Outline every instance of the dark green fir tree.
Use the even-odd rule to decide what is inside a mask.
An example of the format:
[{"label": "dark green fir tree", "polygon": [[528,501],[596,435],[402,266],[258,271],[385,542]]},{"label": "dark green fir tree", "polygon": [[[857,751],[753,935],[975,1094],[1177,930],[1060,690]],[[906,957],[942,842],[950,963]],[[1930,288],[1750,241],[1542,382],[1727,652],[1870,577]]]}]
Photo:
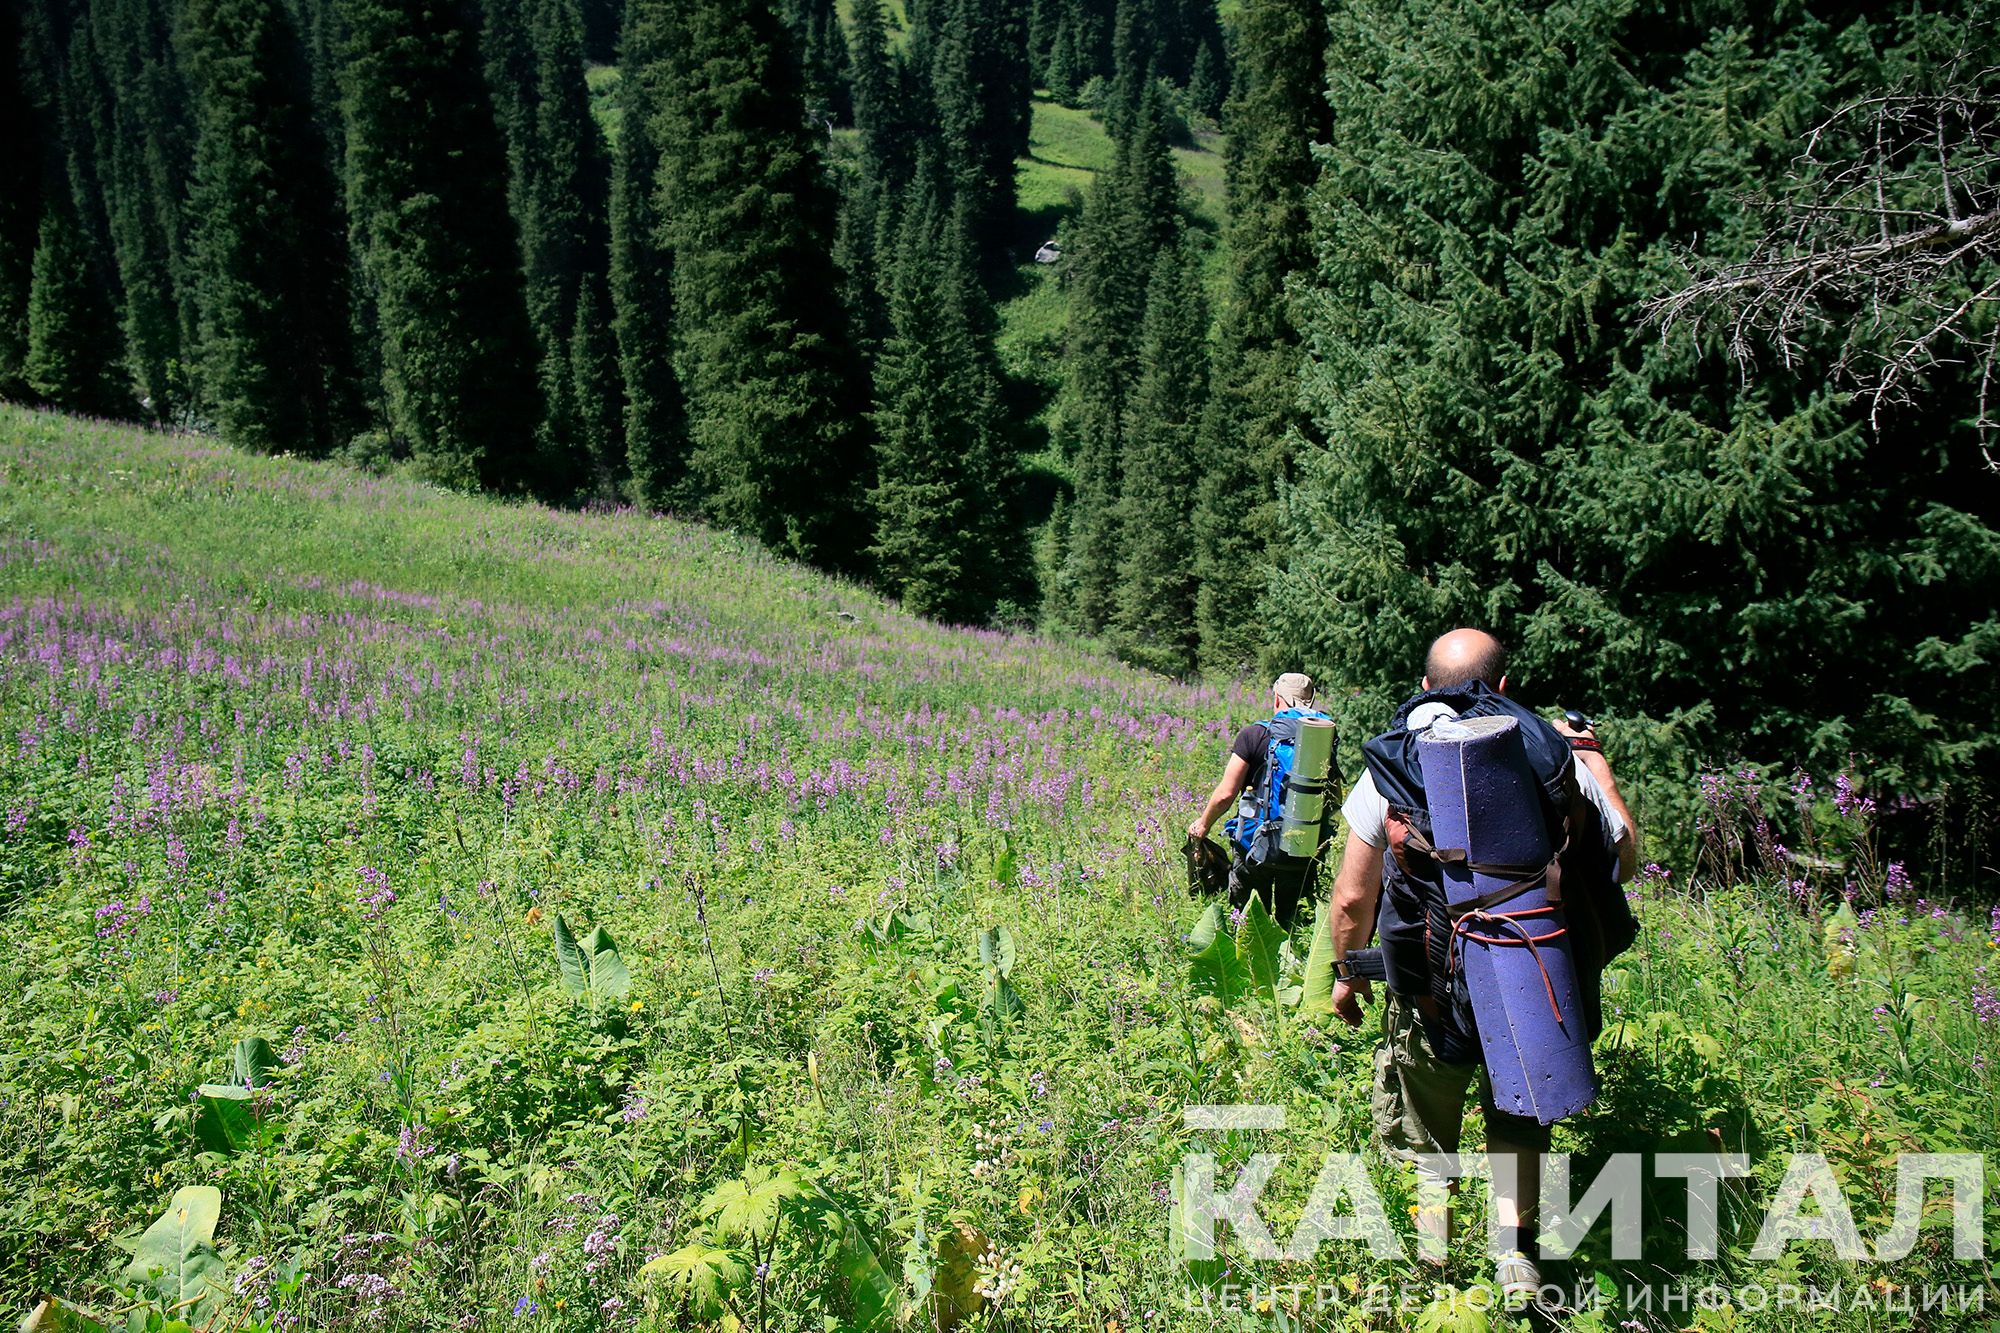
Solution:
[{"label": "dark green fir tree", "polygon": [[105,416],[129,415],[134,405],[117,362],[120,339],[114,312],[94,272],[67,200],[52,196],[43,210],[32,267],[23,376],[30,395],[52,406]]},{"label": "dark green fir tree", "polygon": [[535,345],[524,305],[519,238],[506,203],[507,159],[482,70],[471,16],[452,0],[343,0],[347,43],[343,82],[349,212],[360,251],[360,268],[379,323],[383,394],[389,425],[410,447],[422,473],[448,486],[524,490],[537,480],[535,431],[542,414]]},{"label": "dark green fir tree", "polygon": [[1195,623],[1195,557],[1187,539],[1198,472],[1197,437],[1208,390],[1208,313],[1200,282],[1198,258],[1185,238],[1161,251],[1149,281],[1139,349],[1139,373],[1126,410],[1119,506],[1122,556],[1111,638],[1125,660],[1170,674],[1184,674],[1194,666],[1198,641]]},{"label": "dark green fir tree", "polygon": [[1281,485],[1291,478],[1297,435],[1308,423],[1298,400],[1302,331],[1285,289],[1288,278],[1309,268],[1312,259],[1306,196],[1318,173],[1312,145],[1329,141],[1333,129],[1325,95],[1326,16],[1318,0],[1247,0],[1236,17],[1237,85],[1225,114],[1229,214],[1225,232],[1229,282],[1220,306],[1213,392],[1203,422],[1199,495],[1193,525],[1200,590],[1198,616],[1204,665],[1216,670],[1235,670],[1257,659],[1267,640],[1262,621],[1254,610],[1270,578]]},{"label": "dark green fir tree", "polygon": [[618,90],[621,130],[616,146],[610,208],[610,296],[624,406],[621,431],[630,500],[644,510],[693,512],[694,506],[687,487],[687,425],[684,400],[673,362],[673,267],[658,213],[659,153],[651,137],[659,82],[667,69],[660,55],[668,6],[636,2],[628,7],[621,43],[623,73]]},{"label": "dark green fir tree", "polygon": [[197,146],[188,213],[193,227],[187,268],[198,311],[196,352],[203,407],[226,439],[254,450],[324,453],[344,441],[357,422],[351,351],[345,229],[310,100],[310,72],[283,0],[186,0],[180,37],[194,93]]},{"label": "dark green fir tree", "polygon": [[869,543],[864,498],[871,482],[866,373],[851,343],[832,255],[836,199],[824,176],[817,145],[824,136],[805,121],[798,68],[783,24],[766,0],[696,0],[672,14],[670,39],[661,43],[660,100],[652,137],[661,150],[662,238],[674,257],[675,343],[690,419],[690,470],[705,513],[719,523],[749,532],[777,551],[835,568],[857,568]]}]

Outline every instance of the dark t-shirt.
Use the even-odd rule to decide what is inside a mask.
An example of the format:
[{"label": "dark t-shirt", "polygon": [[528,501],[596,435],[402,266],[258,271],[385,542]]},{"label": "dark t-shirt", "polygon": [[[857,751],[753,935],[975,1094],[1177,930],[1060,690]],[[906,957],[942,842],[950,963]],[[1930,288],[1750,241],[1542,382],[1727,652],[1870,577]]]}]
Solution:
[{"label": "dark t-shirt", "polygon": [[1236,735],[1229,752],[1232,756],[1244,759],[1251,767],[1251,775],[1253,779],[1265,762],[1270,740],[1270,729],[1264,722],[1254,722],[1243,727]]}]

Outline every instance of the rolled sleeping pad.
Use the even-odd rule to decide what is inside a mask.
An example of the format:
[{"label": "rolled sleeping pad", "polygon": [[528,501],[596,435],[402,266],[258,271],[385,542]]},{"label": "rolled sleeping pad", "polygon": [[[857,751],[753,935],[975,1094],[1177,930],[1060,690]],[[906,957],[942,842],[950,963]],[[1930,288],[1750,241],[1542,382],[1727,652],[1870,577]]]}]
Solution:
[{"label": "rolled sleeping pad", "polygon": [[1323,832],[1324,801],[1336,728],[1330,719],[1301,719],[1292,768],[1287,780],[1281,812],[1280,846],[1287,855],[1309,859],[1318,852]]},{"label": "rolled sleeping pad", "polygon": [[1502,715],[1438,720],[1418,740],[1434,847],[1463,850],[1463,858],[1440,857],[1447,898],[1454,908],[1453,957],[1463,970],[1496,1107],[1547,1124],[1583,1109],[1596,1097],[1596,1081],[1566,924],[1560,906],[1550,909],[1545,876],[1514,897],[1462,915],[1457,908],[1508,887],[1546,866],[1554,854],[1543,819],[1538,785],[1515,718]]}]

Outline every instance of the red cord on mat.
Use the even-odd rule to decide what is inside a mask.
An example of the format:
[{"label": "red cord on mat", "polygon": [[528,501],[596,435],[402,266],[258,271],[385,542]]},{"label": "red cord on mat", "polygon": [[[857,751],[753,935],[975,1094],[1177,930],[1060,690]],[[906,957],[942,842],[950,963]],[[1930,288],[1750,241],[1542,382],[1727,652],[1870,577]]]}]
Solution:
[{"label": "red cord on mat", "polygon": [[[1558,909],[1556,904],[1504,913],[1478,911],[1466,914],[1454,924],[1448,955],[1448,969],[1455,969],[1460,951],[1458,946],[1461,938],[1489,945],[1525,945],[1541,974],[1554,1017],[1559,1025],[1564,1022],[1549,969],[1539,953],[1539,943],[1557,938],[1567,933],[1566,926],[1542,935],[1532,935],[1521,922],[1522,918],[1553,915]],[[1474,932],[1469,925],[1475,921],[1518,932],[1509,936],[1490,936]]]}]

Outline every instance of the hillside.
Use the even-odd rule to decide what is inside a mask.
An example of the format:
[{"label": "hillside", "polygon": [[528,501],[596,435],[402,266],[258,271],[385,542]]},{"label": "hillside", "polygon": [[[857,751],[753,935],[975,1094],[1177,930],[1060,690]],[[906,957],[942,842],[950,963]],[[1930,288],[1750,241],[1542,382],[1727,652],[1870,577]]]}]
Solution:
[{"label": "hillside", "polygon": [[[1295,1007],[1306,934],[1283,944],[1253,915],[1234,945],[1183,888],[1178,835],[1251,698],[1173,684],[1043,638],[941,628],[720,532],[624,513],[563,513],[4,407],[0,412],[0,989],[9,997],[0,1055],[0,1299],[13,1309],[50,1290],[109,1308],[130,1236],[190,1185],[221,1190],[215,1268],[235,1291],[200,1308],[260,1328],[821,1327],[975,1317],[1005,1329],[1216,1327],[1197,1305],[1220,1265],[1183,1269],[1162,1239],[1184,1152],[1288,1150],[1265,1203],[1287,1235],[1324,1150],[1364,1147],[1372,1044]],[[1614,1149],[1717,1141],[1757,1154],[1761,1189],[1808,1126],[1853,1180],[1866,1235],[1887,1226],[1881,1142],[1938,1150],[1999,1144],[1989,925],[1918,901],[1822,935],[1780,887],[1669,891],[1686,873],[1643,886],[1647,938],[1608,978],[1616,1020],[1598,1048],[1606,1095],[1557,1139],[1595,1162]],[[1236,1281],[1418,1285],[1408,1320],[1444,1318],[1485,1269],[1469,1223],[1444,1283],[1346,1242]],[[1556,1281],[1840,1280],[1819,1246],[1772,1266],[1671,1264],[1672,1216],[1648,1215],[1648,1263],[1616,1265],[1592,1247]],[[1245,1100],[1287,1107],[1288,1141],[1187,1130],[1182,1107]],[[1931,1228],[1894,1282],[1964,1278]],[[1407,1182],[1383,1173],[1390,1216],[1406,1217]]]}]

